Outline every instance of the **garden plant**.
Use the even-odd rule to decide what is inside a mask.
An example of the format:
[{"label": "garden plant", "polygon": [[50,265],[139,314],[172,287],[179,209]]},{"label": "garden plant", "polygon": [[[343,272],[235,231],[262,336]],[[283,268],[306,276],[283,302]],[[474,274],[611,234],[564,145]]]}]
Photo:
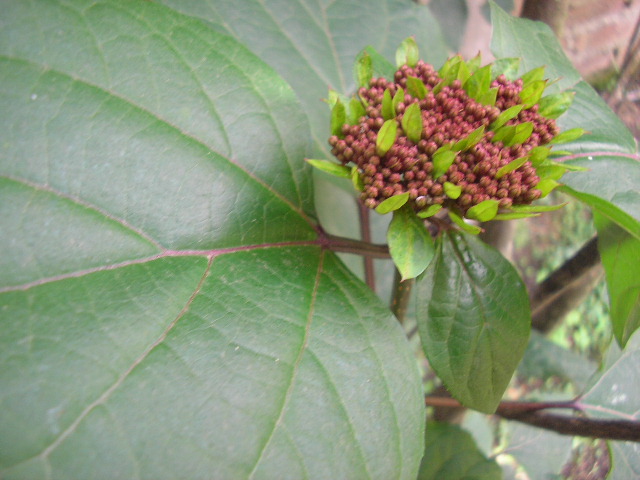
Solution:
[{"label": "garden plant", "polygon": [[[609,461],[608,479],[640,477],[640,339],[634,334],[640,325],[640,158],[632,134],[572,66],[546,24],[512,17],[491,1],[493,61],[456,55],[451,30],[446,37],[430,9],[407,0],[257,1],[237,2],[86,0],[3,1],[0,24],[0,479],[174,479],[303,478],[440,479],[557,478],[583,438],[599,439]],[[531,298],[517,268],[480,235],[495,225],[548,214],[576,203],[589,208],[597,231],[597,246],[605,271],[612,342],[599,365],[532,330]],[[445,408],[466,414],[461,425],[432,420]],[[527,390],[517,378],[534,378],[549,389]]]}]

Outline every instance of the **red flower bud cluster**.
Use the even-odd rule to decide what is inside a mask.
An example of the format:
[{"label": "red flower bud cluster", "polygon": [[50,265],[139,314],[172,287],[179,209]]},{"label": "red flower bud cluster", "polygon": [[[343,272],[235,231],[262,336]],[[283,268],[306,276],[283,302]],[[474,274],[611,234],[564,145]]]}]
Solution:
[{"label": "red flower bud cluster", "polygon": [[[473,206],[485,200],[494,199],[504,208],[520,204],[528,204],[540,197],[541,193],[535,187],[540,180],[529,160],[513,171],[499,175],[498,171],[507,164],[526,155],[532,148],[549,143],[559,131],[554,120],[540,116],[537,104],[523,109],[504,125],[514,125],[531,122],[534,130],[526,140],[513,145],[506,145],[501,141],[493,141],[495,132],[489,128],[502,112],[515,105],[521,104],[522,80],[509,81],[502,75],[495,79],[491,86],[497,88],[496,105],[484,105],[469,96],[458,80],[440,88],[441,78],[431,65],[419,61],[415,67],[403,66],[396,72],[393,82],[378,77],[371,80],[368,87],[360,88],[358,93],[364,104],[366,113],[356,125],[342,125],[342,138],[333,135],[329,140],[334,155],[345,165],[351,163],[357,165],[364,187],[361,196],[366,206],[374,208],[389,197],[408,192],[410,203],[417,211],[434,204],[457,208],[463,213]],[[385,120],[382,113],[383,96],[387,88],[393,98],[400,87],[404,92],[404,99],[393,103],[398,127],[395,143],[384,155],[379,155],[376,149],[377,135]],[[432,174],[434,169],[433,156],[440,147],[463,140],[472,132],[483,125],[484,131],[482,138],[475,145],[456,153],[455,160],[445,173],[435,179]],[[420,106],[423,127],[418,143],[411,141],[402,129],[403,114],[414,102]],[[426,95],[421,99],[411,95],[407,83],[409,77],[419,78],[426,87]],[[445,195],[444,182],[449,182],[461,188],[461,194],[455,199]]]}]

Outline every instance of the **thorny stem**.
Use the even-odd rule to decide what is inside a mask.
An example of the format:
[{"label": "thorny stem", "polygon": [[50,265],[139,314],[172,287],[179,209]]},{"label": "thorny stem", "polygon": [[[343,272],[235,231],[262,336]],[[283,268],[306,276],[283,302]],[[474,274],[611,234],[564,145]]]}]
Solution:
[{"label": "thorny stem", "polygon": [[[555,414],[542,411],[548,409],[570,409],[576,411],[582,411],[580,404],[575,401],[563,402],[520,402],[506,401],[500,403],[495,414],[505,419],[516,421],[547,430],[551,430],[564,435],[589,437],[612,440],[640,442],[640,422],[633,420],[621,420],[597,419],[580,416],[571,416]],[[425,400],[426,406],[454,408],[460,408],[461,404],[453,398],[426,396]]]}]

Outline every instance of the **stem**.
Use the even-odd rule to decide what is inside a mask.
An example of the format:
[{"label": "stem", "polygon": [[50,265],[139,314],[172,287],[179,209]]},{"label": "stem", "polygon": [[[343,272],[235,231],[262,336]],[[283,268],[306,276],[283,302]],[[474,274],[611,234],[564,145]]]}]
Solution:
[{"label": "stem", "polygon": [[[580,410],[580,406],[575,401],[563,402],[517,402],[505,401],[500,403],[495,413],[502,418],[523,423],[540,428],[557,432],[564,435],[589,437],[612,440],[640,442],[640,421],[630,420],[618,420],[600,419],[554,414],[542,411],[549,408],[562,409]],[[451,398],[435,397],[428,396],[424,399],[427,406],[454,408],[460,408],[461,404],[456,400]]]},{"label": "stem", "polygon": [[362,241],[333,235],[325,233],[321,233],[319,240],[320,245],[323,247],[336,252],[350,253],[357,254],[372,258],[389,259],[390,258],[389,250],[387,245],[373,244]]},{"label": "stem", "polygon": [[[361,235],[362,241],[368,243],[372,243],[370,220],[370,209],[365,206],[362,201],[358,201]],[[375,275],[373,258],[366,256],[363,258],[364,264],[364,271],[365,281],[371,290],[375,292]]]}]

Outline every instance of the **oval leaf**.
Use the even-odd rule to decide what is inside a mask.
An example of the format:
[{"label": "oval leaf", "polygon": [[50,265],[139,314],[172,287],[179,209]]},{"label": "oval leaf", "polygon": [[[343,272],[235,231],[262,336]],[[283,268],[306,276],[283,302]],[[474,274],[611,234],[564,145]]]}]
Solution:
[{"label": "oval leaf", "polygon": [[410,141],[416,144],[420,141],[423,129],[422,111],[417,103],[412,103],[405,111],[402,120],[402,128]]},{"label": "oval leaf", "polygon": [[376,208],[375,211],[380,214],[385,214],[397,210],[407,203],[409,196],[409,192],[393,196],[382,201]]},{"label": "oval leaf", "polygon": [[453,396],[467,406],[488,413],[494,412],[526,348],[531,322],[528,296],[524,285],[514,267],[498,252],[475,237],[451,232],[444,235],[437,242],[436,255],[417,285],[417,321],[424,351],[430,363]]},{"label": "oval leaf", "polygon": [[399,209],[395,210],[387,232],[387,239],[391,256],[401,275],[402,280],[412,279],[421,274],[427,267],[434,255],[434,243],[430,234],[424,225],[423,221],[416,216],[412,208],[406,204]]},{"label": "oval leaf", "polygon": [[467,211],[466,216],[468,218],[477,220],[483,222],[489,221],[495,217],[497,213],[499,205],[499,200],[490,199],[482,202],[472,207]]},{"label": "oval leaf", "polygon": [[432,174],[434,179],[438,179],[438,178],[446,173],[449,168],[453,163],[456,157],[456,152],[446,149],[442,148],[435,152],[432,160],[434,168]]},{"label": "oval leaf", "polygon": [[331,175],[338,177],[347,178],[351,178],[351,168],[337,163],[326,160],[312,159],[305,159],[307,163],[320,170]]},{"label": "oval leaf", "polygon": [[380,129],[377,136],[376,141],[376,151],[379,156],[384,156],[393,145],[395,142],[397,135],[397,125],[396,120],[392,119],[386,121]]},{"label": "oval leaf", "polygon": [[396,65],[399,69],[403,65],[407,65],[413,68],[417,63],[419,59],[419,50],[416,41],[412,36],[403,40],[396,52],[395,58],[396,60]]}]

